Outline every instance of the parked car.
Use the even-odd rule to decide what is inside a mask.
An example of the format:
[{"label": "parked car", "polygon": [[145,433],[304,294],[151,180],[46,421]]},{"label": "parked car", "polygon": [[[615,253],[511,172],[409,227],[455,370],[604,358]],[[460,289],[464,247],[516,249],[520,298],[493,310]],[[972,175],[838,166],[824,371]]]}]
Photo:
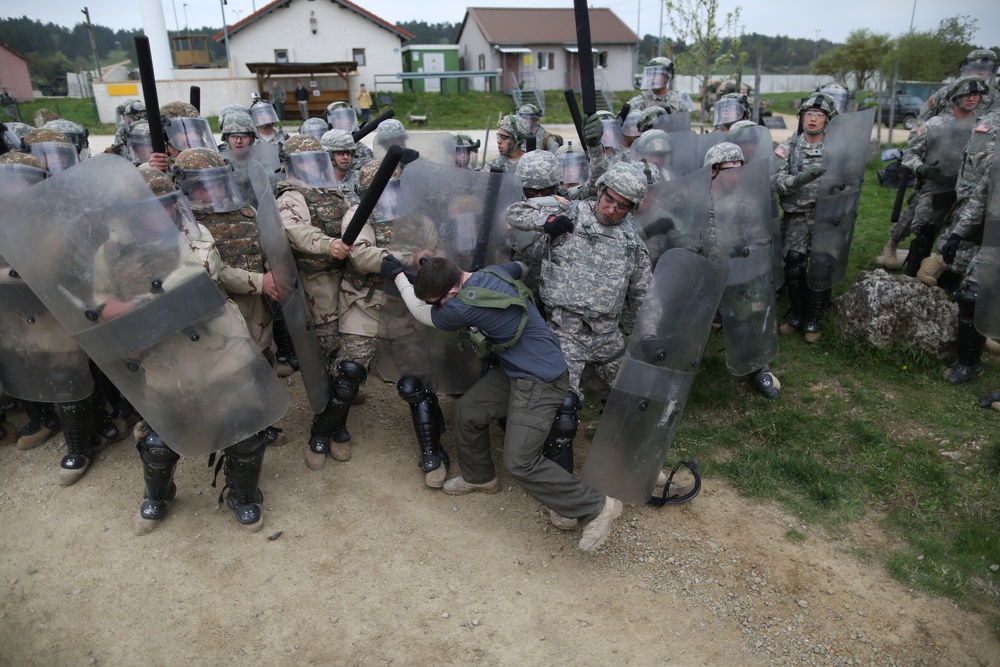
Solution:
[{"label": "parked car", "polygon": [[[902,124],[906,129],[911,130],[916,126],[917,118],[924,103],[920,98],[914,95],[900,94],[896,96],[896,105],[894,115],[895,124]],[[890,122],[891,102],[891,95],[883,95],[866,98],[862,104],[862,109],[880,105],[882,109],[882,122],[888,127]]]}]

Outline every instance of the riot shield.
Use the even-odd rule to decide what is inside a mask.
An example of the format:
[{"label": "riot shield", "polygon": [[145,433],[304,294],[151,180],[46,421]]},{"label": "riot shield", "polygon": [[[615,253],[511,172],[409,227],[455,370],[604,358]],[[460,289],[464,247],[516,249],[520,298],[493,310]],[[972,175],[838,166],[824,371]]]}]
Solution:
[{"label": "riot shield", "polygon": [[698,137],[692,132],[676,132],[667,134],[651,129],[635,140],[630,149],[631,161],[643,160],[659,167],[666,180],[680,178],[696,171],[702,167],[698,154]]},{"label": "riot shield", "polygon": [[317,415],[326,408],[329,400],[329,384],[322,350],[313,328],[304,291],[299,282],[297,269],[277,207],[267,171],[255,161],[248,165],[247,172],[259,203],[257,221],[261,246],[267,258],[272,275],[278,288],[280,299],[277,303],[290,334],[298,360],[304,386],[312,408]]},{"label": "riot shield", "polygon": [[681,132],[689,132],[691,129],[691,118],[690,113],[670,113],[655,118],[653,124],[653,129],[659,129],[668,133]]},{"label": "riot shield", "polygon": [[742,376],[758,370],[773,359],[777,352],[777,317],[773,272],[770,163],[760,160],[740,167],[721,171],[712,184],[713,210],[720,259],[728,265],[728,279],[721,303],[725,341],[727,365],[733,375]]},{"label": "riot shield", "polygon": [[102,154],[4,201],[0,214],[0,251],[44,304],[174,451],[189,456],[220,450],[259,431],[281,418],[287,406],[288,395],[250,336],[236,306],[226,301],[179,229],[175,209],[158,201],[131,163],[117,156]]},{"label": "riot shield", "polygon": [[247,167],[251,161],[260,163],[267,173],[273,189],[280,177],[277,173],[281,165],[278,150],[273,144],[261,141],[257,141],[245,149],[228,149],[222,153],[223,157],[228,158],[233,167],[234,177],[244,201],[257,208],[258,198],[251,183]]},{"label": "riot shield", "polygon": [[[423,254],[449,257],[464,270],[471,271],[480,267],[509,261],[510,235],[504,216],[506,208],[521,198],[522,190],[519,179],[513,175],[463,170],[419,160],[407,166],[402,179],[390,250],[411,270],[418,270],[416,258]],[[443,331],[417,323],[411,316],[402,300],[387,293],[381,313],[379,351],[375,366],[382,377],[392,381],[409,374],[422,376],[437,391],[453,394],[463,393],[481,376],[481,365],[464,333]]]},{"label": "riot shield", "polygon": [[87,357],[73,338],[22,280],[4,270],[0,278],[0,381],[5,393],[23,400],[60,403],[84,400],[92,394],[94,385]]},{"label": "riot shield", "polygon": [[940,170],[940,174],[932,179],[924,178],[924,187],[936,199],[949,201],[935,202],[933,209],[938,210],[950,209],[955,197],[940,196],[945,193],[954,192],[958,173],[961,166],[965,146],[971,136],[976,120],[974,116],[960,120],[948,115],[945,122],[926,125],[926,153],[923,164],[934,166]]},{"label": "riot shield", "polygon": [[621,366],[599,423],[582,470],[583,480],[608,495],[629,503],[644,503],[649,499],[671,444],[697,370],[726,279],[726,266],[682,249],[673,249],[664,255],[654,271],[653,282],[641,308]]},{"label": "riot shield", "polygon": [[823,143],[823,157],[822,166],[825,171],[818,181],[810,257],[807,278],[809,287],[816,291],[828,290],[840,283],[845,276],[857,213],[875,109],[837,115],[828,123]]},{"label": "riot shield", "polygon": [[773,146],[771,134],[767,128],[759,126],[741,128],[735,131],[718,131],[697,135],[698,143],[698,164],[702,165],[709,149],[719,143],[730,142],[739,146],[743,152],[745,163],[765,160],[770,162],[773,152]]},{"label": "riot shield", "polygon": [[711,186],[711,168],[707,167],[683,177],[668,181],[663,181],[649,188],[643,204],[635,215],[636,227],[646,244],[651,260],[655,265],[660,257],[672,248],[683,248],[699,254],[704,252],[704,234],[709,218]]},{"label": "riot shield", "polygon": [[[406,148],[410,148],[419,152],[420,157],[436,164],[454,167],[455,163],[455,153],[456,141],[455,136],[447,132],[408,132],[405,141]],[[388,149],[388,145],[384,146],[376,141],[374,149],[375,159],[382,159]]]},{"label": "riot shield", "polygon": [[982,245],[975,260],[978,265],[976,271],[978,291],[974,316],[974,323],[977,330],[985,336],[1000,337],[1000,163],[994,160],[989,175],[990,182],[988,188],[989,196],[985,213],[985,220]]}]

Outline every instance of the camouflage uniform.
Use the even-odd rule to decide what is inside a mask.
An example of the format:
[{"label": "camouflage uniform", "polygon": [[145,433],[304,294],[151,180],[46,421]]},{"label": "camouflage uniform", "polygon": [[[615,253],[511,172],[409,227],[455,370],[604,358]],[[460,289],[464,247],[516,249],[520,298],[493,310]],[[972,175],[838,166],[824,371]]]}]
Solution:
[{"label": "camouflage uniform", "polygon": [[[369,219],[358,236],[344,265],[339,300],[340,324],[342,344],[341,356],[359,363],[367,368],[374,356],[379,332],[379,318],[384,299],[383,287],[384,281],[380,274],[382,256],[387,252],[392,240],[392,221],[373,222]],[[352,206],[342,218],[342,231],[346,230],[358,207]]]},{"label": "camouflage uniform", "polygon": [[653,106],[655,106],[667,109],[672,113],[688,113],[688,109],[677,93],[669,89],[666,94],[661,96],[655,94],[651,91],[644,91],[630,99],[628,103],[631,109],[641,111]]},{"label": "camouflage uniform", "polygon": [[513,159],[500,155],[499,155],[488,161],[483,170],[487,172],[498,171],[505,173],[515,173],[519,158]]},{"label": "camouflage uniform", "polygon": [[[948,96],[953,84],[947,84],[933,93],[924,104],[918,117],[918,122],[924,122],[938,116],[954,116],[953,105]],[[976,108],[975,115],[979,117],[991,110],[993,105],[1000,97],[1000,91],[995,88],[984,94]]]},{"label": "camouflage uniform", "polygon": [[792,250],[808,256],[809,252],[814,208],[819,186],[816,180],[798,187],[793,185],[794,177],[808,168],[822,163],[823,142],[811,146],[801,134],[789,142],[782,143],[774,150],[776,169],[771,182],[773,191],[777,192],[784,215],[782,223],[783,255]]},{"label": "camouflage uniform", "polygon": [[[652,278],[650,257],[628,213],[618,224],[604,225],[599,221],[594,200],[568,205],[548,206],[549,201],[526,200],[512,204],[507,210],[506,220],[514,229],[540,232],[550,215],[566,215],[573,220],[574,229],[553,239],[547,234],[541,234],[541,242],[547,246],[543,261],[540,288],[550,327],[558,339],[569,368],[570,387],[581,397],[580,380],[587,363],[596,364],[599,377],[609,386],[613,384],[626,346],[622,328],[630,331]],[[645,183],[636,172],[631,176],[642,183],[644,193]],[[635,170],[622,164],[621,169]]]}]

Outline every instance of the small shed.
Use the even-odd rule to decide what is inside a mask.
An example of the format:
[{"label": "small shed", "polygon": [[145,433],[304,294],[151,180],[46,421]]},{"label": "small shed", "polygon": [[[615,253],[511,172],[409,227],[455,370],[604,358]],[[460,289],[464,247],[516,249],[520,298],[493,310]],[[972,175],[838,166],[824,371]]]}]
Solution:
[{"label": "small shed", "polygon": [[27,65],[29,60],[7,45],[0,42],[0,83],[6,85],[11,93],[18,102],[33,102],[35,99]]},{"label": "small shed", "polygon": [[[401,49],[403,73],[431,75],[438,72],[457,72],[461,70],[459,59],[459,45],[422,44],[405,46]],[[403,84],[403,92],[424,92],[457,93],[465,86],[465,78],[447,78],[426,76],[419,78],[405,78]]]}]

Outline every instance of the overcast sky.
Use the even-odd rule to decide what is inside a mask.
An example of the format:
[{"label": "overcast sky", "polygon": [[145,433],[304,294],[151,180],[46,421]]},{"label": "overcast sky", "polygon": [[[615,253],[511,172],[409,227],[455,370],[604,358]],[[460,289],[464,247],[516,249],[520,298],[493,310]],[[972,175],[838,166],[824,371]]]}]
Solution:
[{"label": "overcast sky", "polygon": [[[766,0],[720,0],[722,11],[730,11],[741,3],[744,31],[811,39],[822,38],[841,43],[851,31],[863,27],[895,36],[909,29],[912,14],[914,30],[934,30],[943,18],[963,14],[978,18],[978,31],[973,41],[982,46],[1000,45],[1000,1],[994,0],[802,0],[783,1]],[[84,19],[80,9],[89,7],[92,22],[116,29],[141,27],[139,0],[45,0],[29,3],[13,0],[0,0],[0,17],[24,16],[71,27]],[[462,22],[468,3],[457,0],[431,0],[427,3],[408,0],[355,0],[355,4],[393,23],[405,21]],[[221,26],[223,9],[218,0],[162,0],[167,29],[208,26]],[[596,7],[609,7],[634,31],[639,18],[639,34],[660,34],[660,4],[659,0],[607,0],[590,3]],[[226,19],[231,25],[268,3],[263,0],[227,0]],[[571,0],[486,0],[474,6],[572,6]],[[663,16],[663,34],[670,36],[669,21]]]}]

